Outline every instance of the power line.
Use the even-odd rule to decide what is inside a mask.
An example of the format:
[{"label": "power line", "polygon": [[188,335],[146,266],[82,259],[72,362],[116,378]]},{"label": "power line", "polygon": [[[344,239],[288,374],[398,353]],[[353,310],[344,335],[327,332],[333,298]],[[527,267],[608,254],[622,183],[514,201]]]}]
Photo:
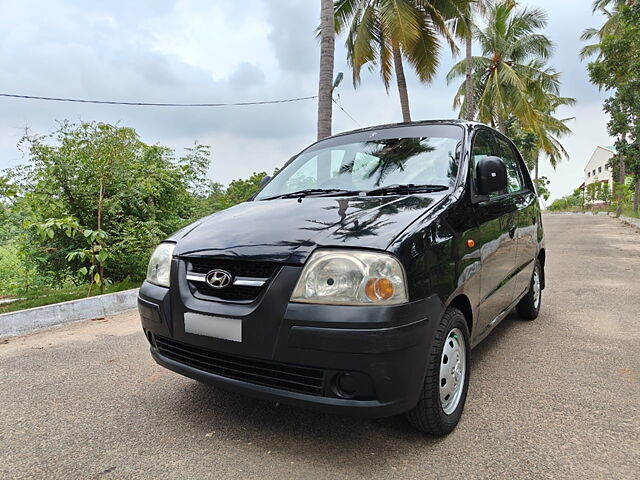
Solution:
[{"label": "power line", "polygon": [[[4,93],[0,93],[0,97],[21,99],[50,101],[92,104],[135,106],[168,107],[210,107],[243,106],[277,104],[290,103],[309,100],[318,98],[318,95],[284,99],[248,102],[214,103],[169,103],[135,102],[84,99],[27,95]],[[342,107],[341,103],[332,98],[332,101],[357,125],[361,127],[362,125]]]},{"label": "power line", "polygon": [[362,127],[362,125],[352,116],[345,110],[339,102],[332,98],[333,102],[347,115],[350,119],[360,127]]},{"label": "power line", "polygon": [[140,102],[130,102],[82,99],[38,96],[0,93],[0,97],[4,97],[22,99],[51,101],[80,103],[97,104],[136,106],[169,107],[215,107],[260,105],[290,103],[314,99],[318,96],[311,96],[274,100],[246,102],[220,103],[162,103]]}]

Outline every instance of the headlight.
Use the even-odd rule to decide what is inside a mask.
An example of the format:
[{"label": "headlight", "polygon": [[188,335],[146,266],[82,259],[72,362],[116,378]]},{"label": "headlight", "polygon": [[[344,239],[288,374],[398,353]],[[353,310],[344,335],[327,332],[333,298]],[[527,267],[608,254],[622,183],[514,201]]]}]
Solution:
[{"label": "headlight", "polygon": [[404,271],[398,260],[390,254],[364,251],[332,250],[317,250],[312,255],[304,268],[291,297],[291,302],[345,305],[390,305],[404,303],[408,301]]},{"label": "headlight", "polygon": [[147,281],[154,284],[165,287],[170,287],[170,274],[172,257],[175,246],[173,243],[161,243],[154,251],[150,259],[147,272]]}]

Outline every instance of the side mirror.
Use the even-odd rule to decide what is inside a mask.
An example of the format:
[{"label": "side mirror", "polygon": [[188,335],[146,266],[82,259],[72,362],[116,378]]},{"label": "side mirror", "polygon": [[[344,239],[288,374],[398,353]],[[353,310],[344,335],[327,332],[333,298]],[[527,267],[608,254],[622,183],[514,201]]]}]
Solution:
[{"label": "side mirror", "polygon": [[476,174],[478,190],[479,195],[488,195],[492,193],[501,191],[507,189],[507,176],[506,167],[501,158],[494,156],[489,156],[480,160],[476,166]]},{"label": "side mirror", "polygon": [[259,183],[260,188],[264,187],[271,179],[272,177],[268,175],[261,179],[260,184]]}]

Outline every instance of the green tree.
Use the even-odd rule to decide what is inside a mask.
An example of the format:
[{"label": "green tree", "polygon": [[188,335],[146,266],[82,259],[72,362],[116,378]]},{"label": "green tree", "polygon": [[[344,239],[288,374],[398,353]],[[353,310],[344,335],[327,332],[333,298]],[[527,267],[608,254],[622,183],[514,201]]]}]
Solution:
[{"label": "green tree", "polygon": [[640,1],[630,0],[625,3],[615,3],[618,14],[618,19],[614,33],[604,33],[599,46],[600,55],[595,61],[589,64],[589,74],[593,83],[611,92],[612,96],[605,101],[604,109],[610,116],[608,127],[609,133],[616,138],[616,154],[614,161],[618,168],[618,186],[615,190],[617,204],[616,213],[620,216],[625,202],[624,193],[627,171],[635,176],[634,201],[634,211],[638,213],[638,200],[640,188]]},{"label": "green tree", "polygon": [[554,211],[579,211],[584,210],[585,196],[585,191],[580,188],[576,188],[571,195],[563,197],[554,201],[548,208],[549,210]]},{"label": "green tree", "polygon": [[601,60],[601,43],[604,38],[608,36],[615,36],[618,30],[619,25],[621,21],[621,16],[619,11],[625,4],[627,0],[594,0],[593,5],[593,13],[598,12],[604,15],[606,19],[603,25],[599,28],[589,28],[584,31],[580,38],[583,41],[591,41],[595,39],[597,41],[583,47],[580,53],[581,58],[584,59],[595,56]]},{"label": "green tree", "polygon": [[515,117],[511,114],[506,121],[506,129],[507,135],[514,143],[523,157],[524,160],[529,170],[533,170],[538,156],[538,136],[530,129],[524,129]]},{"label": "green tree", "polygon": [[549,189],[550,181],[546,176],[542,176],[535,181],[535,185],[538,196],[542,198],[547,202],[550,197],[551,193]]},{"label": "green tree", "polygon": [[[552,49],[552,42],[538,31],[547,25],[547,15],[540,9],[516,9],[508,1],[489,6],[486,18],[488,26],[476,32],[476,38],[482,50],[482,56],[473,56],[474,74],[473,72],[474,97],[477,104],[477,118],[481,121],[498,127],[501,132],[506,133],[506,119],[513,114],[525,128],[535,126],[536,116],[532,100],[544,97],[546,91],[557,95],[559,91],[558,73],[544,68],[543,61],[548,58]],[[466,75],[466,63],[464,59],[453,67],[447,77],[448,83]],[[464,102],[466,86],[464,81],[457,92],[454,101],[454,108],[465,108]]]},{"label": "green tree", "polygon": [[536,126],[534,129],[537,141],[536,147],[533,160],[534,179],[538,180],[539,174],[539,160],[540,154],[544,154],[554,170],[562,159],[568,159],[568,154],[561,142],[561,138],[571,133],[571,129],[566,124],[575,117],[557,118],[556,111],[561,107],[575,105],[575,98],[557,96],[553,94],[548,93],[534,105],[536,117]]},{"label": "green tree", "polygon": [[529,170],[534,171],[534,180],[539,179],[539,165],[540,155],[545,155],[554,169],[561,160],[569,157],[559,138],[572,132],[566,124],[573,118],[558,119],[554,116],[555,110],[558,106],[570,105],[574,104],[574,99],[566,99],[562,97],[551,98],[552,105],[543,111],[536,109],[536,113],[540,119],[535,132],[533,128],[524,128],[513,115],[508,118],[506,124],[507,135],[513,140],[522,155]]},{"label": "green tree", "polygon": [[262,179],[267,175],[266,172],[254,172],[248,179],[237,179],[232,181],[225,190],[220,184],[215,184],[211,193],[204,203],[204,210],[208,214],[225,209],[248,200],[259,190]]},{"label": "green tree", "polygon": [[595,182],[586,186],[585,193],[585,203],[591,205],[596,202],[601,185],[599,182]]},{"label": "green tree", "polygon": [[460,13],[459,17],[455,23],[455,35],[465,42],[465,77],[464,112],[467,120],[473,120],[475,117],[475,108],[473,78],[473,43],[474,35],[478,28],[476,22],[476,18],[484,15],[492,0],[471,0]]},{"label": "green tree", "polygon": [[404,59],[411,65],[422,82],[429,83],[433,78],[437,70],[441,46],[441,36],[449,45],[453,53],[457,50],[447,21],[460,16],[469,0],[336,0],[335,5],[336,33],[348,30],[346,42],[348,60],[352,69],[354,86],[359,85],[362,66],[367,66],[371,69],[379,67],[381,77],[387,92],[394,72],[400,99],[403,121],[411,121],[409,97],[403,63]]},{"label": "green tree", "polygon": [[[560,141],[561,137],[571,132],[566,123],[571,119],[559,119],[556,112],[561,107],[573,105],[576,99],[559,96],[560,82],[560,73],[545,64],[553,46],[549,39],[538,32],[546,25],[546,14],[540,9],[518,9],[512,0],[489,5],[486,9],[487,26],[481,30],[476,29],[476,35],[482,50],[482,56],[472,57],[473,71],[472,79],[474,94],[469,96],[467,79],[459,87],[454,100],[454,108],[460,108],[460,116],[469,111],[468,101],[477,102],[478,106],[476,114],[478,120],[498,127],[501,132],[516,136],[525,144],[524,154],[530,169],[535,171],[534,178],[538,178],[539,155],[544,154],[554,168],[560,160],[568,156]],[[468,61],[461,61],[452,68],[447,77],[449,82],[466,75],[468,71]]]},{"label": "green tree", "polygon": [[[208,193],[208,184],[205,180],[209,162],[209,148],[202,145],[194,145],[183,158],[176,159],[171,149],[155,145],[144,144],[133,129],[95,122],[75,124],[64,121],[52,134],[45,136],[26,134],[20,144],[29,156],[30,164],[13,170],[20,191],[13,205],[22,211],[26,222],[43,228],[37,228],[33,233],[25,232],[22,246],[25,258],[34,259],[40,265],[39,270],[56,282],[77,278],[77,272],[85,272],[81,277],[88,281],[99,280],[102,286],[105,280],[139,279],[143,277],[149,252],[162,239],[193,219],[202,200]],[[87,255],[74,253],[86,250]],[[69,228],[71,220],[76,226]]]}]

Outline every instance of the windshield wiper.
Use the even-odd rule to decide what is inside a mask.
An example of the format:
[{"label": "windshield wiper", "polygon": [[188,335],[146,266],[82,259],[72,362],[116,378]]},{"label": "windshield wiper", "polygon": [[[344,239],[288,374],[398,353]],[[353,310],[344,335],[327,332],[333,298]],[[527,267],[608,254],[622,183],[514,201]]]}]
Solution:
[{"label": "windshield wiper", "polygon": [[424,184],[420,185],[416,184],[395,184],[370,190],[366,192],[366,196],[371,196],[391,194],[407,194],[419,192],[434,192],[448,190],[450,187],[443,185],[434,185]]},{"label": "windshield wiper", "polygon": [[359,191],[352,191],[336,188],[323,189],[321,188],[312,188],[288,193],[265,198],[263,200],[267,200],[288,198],[305,197],[311,195],[323,195],[327,194],[340,195],[354,195],[359,193]]}]

